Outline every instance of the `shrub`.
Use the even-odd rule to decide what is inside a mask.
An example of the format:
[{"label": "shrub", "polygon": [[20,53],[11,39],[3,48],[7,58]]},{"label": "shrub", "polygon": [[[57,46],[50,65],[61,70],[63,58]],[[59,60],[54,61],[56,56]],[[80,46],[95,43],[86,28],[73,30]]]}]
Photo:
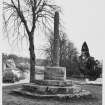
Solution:
[{"label": "shrub", "polygon": [[19,80],[23,80],[26,79],[24,75],[23,75],[19,77]]},{"label": "shrub", "polygon": [[100,77],[102,70],[101,68],[96,67],[96,68],[90,71],[88,71],[88,78],[91,80],[95,80]]},{"label": "shrub", "polygon": [[5,71],[3,75],[3,83],[14,83],[15,81],[19,81],[18,77],[16,77],[18,76],[12,73],[14,72],[10,71]]},{"label": "shrub", "polygon": [[89,57],[83,65],[79,65],[81,66],[80,69],[81,73],[85,75],[85,77],[89,79],[90,80],[95,80],[100,77],[100,76],[102,72],[102,67],[100,67],[96,60],[95,61],[93,57]]}]

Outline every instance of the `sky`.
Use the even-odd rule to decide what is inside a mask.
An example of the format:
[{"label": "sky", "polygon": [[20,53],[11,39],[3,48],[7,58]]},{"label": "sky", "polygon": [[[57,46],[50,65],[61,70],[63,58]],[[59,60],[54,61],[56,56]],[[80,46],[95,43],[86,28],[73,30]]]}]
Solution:
[{"label": "sky", "polygon": [[[79,53],[80,53],[83,42],[86,41],[90,51],[90,55],[96,57],[94,58],[100,59],[102,60],[104,56],[104,50],[105,30],[105,0],[55,0],[58,5],[62,7],[63,12],[60,16],[61,20],[62,19],[64,27],[65,27],[65,32],[67,33],[68,39],[72,41],[77,49]],[[1,52],[7,53],[7,54],[11,53],[16,54],[20,56],[28,56],[29,58],[29,52],[27,43],[24,40],[23,45],[22,49],[21,47],[17,48],[17,46],[11,45],[11,47],[8,43],[8,39],[3,36],[3,32],[1,36],[0,34],[0,48]],[[46,36],[42,33],[35,35],[35,42],[34,40],[35,45],[35,49],[36,57],[39,58],[45,58],[44,53],[43,55],[41,50],[38,49],[42,49],[46,43]],[[1,17],[0,20],[1,22]]]}]

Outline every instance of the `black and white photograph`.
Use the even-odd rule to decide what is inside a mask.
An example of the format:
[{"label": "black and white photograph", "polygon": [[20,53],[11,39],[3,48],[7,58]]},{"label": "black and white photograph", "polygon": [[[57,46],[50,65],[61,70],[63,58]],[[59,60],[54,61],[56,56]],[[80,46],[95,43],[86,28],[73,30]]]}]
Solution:
[{"label": "black and white photograph", "polygon": [[103,105],[103,79],[103,63],[104,48],[105,30],[105,0],[2,0],[0,3],[0,21],[1,25],[0,34],[1,32],[0,39],[1,71],[0,75],[1,79],[1,105]]}]

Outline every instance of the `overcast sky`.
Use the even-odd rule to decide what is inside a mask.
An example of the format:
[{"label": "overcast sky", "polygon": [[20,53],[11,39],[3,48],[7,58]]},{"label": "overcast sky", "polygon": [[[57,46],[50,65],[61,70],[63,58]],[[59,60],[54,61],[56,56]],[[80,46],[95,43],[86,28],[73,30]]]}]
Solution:
[{"label": "overcast sky", "polygon": [[[78,50],[80,53],[81,47],[84,41],[86,41],[88,45],[90,52],[91,55],[99,59],[103,59],[104,53],[103,48],[104,50],[105,34],[105,0],[55,0],[57,3],[58,4],[62,7],[63,13],[61,16],[62,19],[64,24],[65,30],[67,34],[69,39],[73,42],[75,46]],[[29,56],[29,54],[28,47],[26,43],[23,43],[23,48],[18,48],[15,46],[9,46],[8,42],[9,41],[1,36],[0,37],[0,43],[3,43],[1,44],[0,45],[1,46],[0,49],[1,51],[7,53],[13,53],[22,56]],[[36,49],[38,49],[43,48],[43,47],[46,42],[46,37],[42,34],[35,36],[35,43]],[[44,58],[44,57],[39,50],[36,50],[36,57],[39,58]]]}]

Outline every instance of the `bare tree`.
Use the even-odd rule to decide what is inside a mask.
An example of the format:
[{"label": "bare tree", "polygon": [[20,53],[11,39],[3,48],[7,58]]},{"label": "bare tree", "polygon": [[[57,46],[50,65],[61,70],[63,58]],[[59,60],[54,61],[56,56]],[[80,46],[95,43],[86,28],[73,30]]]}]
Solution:
[{"label": "bare tree", "polygon": [[[8,37],[10,38],[9,34],[10,35],[13,35],[10,37],[14,37],[15,35],[16,39],[13,41],[23,39],[25,37],[27,37],[29,41],[30,60],[30,82],[32,82],[34,81],[35,67],[35,61],[34,44],[34,35],[35,31],[38,27],[37,26],[41,24],[42,25],[44,25],[44,27],[48,27],[49,24],[50,26],[50,22],[54,20],[51,19],[54,17],[54,13],[56,9],[58,9],[59,8],[55,5],[53,0],[7,0],[9,1],[4,0],[3,4],[3,15],[5,30],[5,32],[8,32]],[[47,25],[46,23],[47,21]]]},{"label": "bare tree", "polygon": [[[66,33],[62,31],[61,30],[59,36],[60,34],[60,56],[59,65],[63,67],[66,67],[67,78],[68,77],[72,75],[80,75],[80,72],[78,68],[79,68],[78,65],[78,52],[73,43],[69,40],[68,39]],[[48,40],[48,42],[44,48],[45,48],[44,50],[47,57],[47,60],[51,63],[48,65],[52,65],[53,61],[53,56],[52,51],[53,53],[54,38],[54,34],[52,31],[49,35]]]},{"label": "bare tree", "polygon": [[[76,48],[75,48],[73,43],[67,39],[67,37],[66,33],[65,33],[62,31],[61,30],[59,34],[60,40],[59,38],[60,42],[59,40],[60,44],[60,66],[61,66],[66,63],[62,62],[63,61],[67,62],[66,61],[67,59],[71,59],[73,57],[71,56],[76,56],[77,54],[78,53]],[[48,37],[48,42],[44,48],[46,48],[44,50],[46,55],[48,59],[48,61],[49,59],[52,65],[53,62],[53,56],[52,52],[53,52],[54,38],[54,33],[52,32],[50,32],[50,35]]]}]

